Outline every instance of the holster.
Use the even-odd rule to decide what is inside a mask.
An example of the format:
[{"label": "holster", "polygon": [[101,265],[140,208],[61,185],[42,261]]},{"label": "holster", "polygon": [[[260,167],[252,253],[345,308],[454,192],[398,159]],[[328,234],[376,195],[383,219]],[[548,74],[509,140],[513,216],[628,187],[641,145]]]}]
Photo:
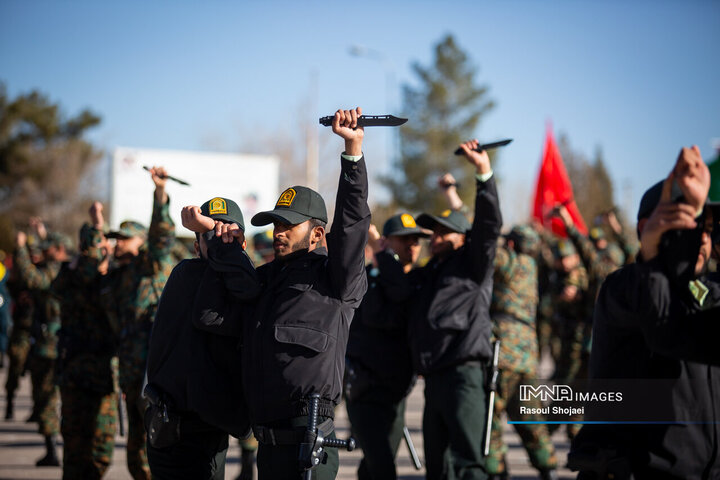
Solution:
[{"label": "holster", "polygon": [[161,449],[170,447],[177,444],[181,439],[180,434],[181,416],[169,408],[165,395],[149,383],[145,389],[145,394],[149,401],[145,414],[144,422],[147,433],[148,441],[152,447]]}]

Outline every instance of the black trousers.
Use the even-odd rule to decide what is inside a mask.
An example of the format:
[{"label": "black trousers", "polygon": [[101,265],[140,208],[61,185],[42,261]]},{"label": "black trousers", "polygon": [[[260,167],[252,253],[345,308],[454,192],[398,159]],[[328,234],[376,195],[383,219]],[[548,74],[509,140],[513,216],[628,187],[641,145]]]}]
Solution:
[{"label": "black trousers", "polygon": [[395,459],[399,446],[403,438],[404,417],[406,400],[395,401],[367,400],[347,401],[346,406],[349,419],[352,425],[352,433],[363,452],[363,457],[358,468],[358,480],[392,480],[397,479]]},{"label": "black trousers", "polygon": [[425,376],[425,407],[423,415],[423,432],[427,474],[427,480],[451,479],[466,480],[485,480],[488,476],[483,453],[483,440],[487,420],[486,415],[487,409],[483,370],[481,366],[473,364],[464,364],[445,369]]},{"label": "black trousers", "polygon": [[180,429],[180,441],[176,445],[161,449],[152,447],[149,441],[147,445],[148,463],[154,480],[223,480],[225,476],[225,463],[229,442],[228,433],[195,419],[188,420],[182,419]]},{"label": "black trousers", "polygon": [[[259,443],[257,455],[258,480],[304,480],[304,474],[300,471],[298,459],[299,455],[299,445],[272,445]],[[329,448],[325,450],[328,455],[327,462],[318,466],[312,470],[312,480],[335,480],[339,467],[339,455],[337,449]],[[289,429],[307,426],[308,416],[301,416],[264,426],[271,428]],[[328,438],[336,438],[334,432]],[[320,417],[320,422],[324,421],[325,417]]]}]

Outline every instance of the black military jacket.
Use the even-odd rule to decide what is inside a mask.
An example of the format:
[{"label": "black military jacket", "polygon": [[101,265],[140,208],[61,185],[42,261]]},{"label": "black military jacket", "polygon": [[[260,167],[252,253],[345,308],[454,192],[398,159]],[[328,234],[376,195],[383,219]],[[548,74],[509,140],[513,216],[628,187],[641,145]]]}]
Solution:
[{"label": "black military jacket", "polygon": [[413,373],[407,331],[409,313],[407,307],[407,302],[412,293],[411,284],[401,265],[388,250],[375,254],[378,267],[370,265],[366,268],[368,289],[351,326],[347,350],[347,358],[352,362],[355,375],[364,376],[361,380],[365,391],[359,398],[371,399],[386,399],[393,402],[400,401],[407,393],[413,382]]},{"label": "black military jacket", "polygon": [[664,420],[683,422],[669,425],[585,425],[573,442],[570,458],[612,449],[629,461],[635,478],[720,479],[720,352],[717,341],[720,331],[720,285],[717,276],[699,278],[710,290],[701,305],[691,294],[688,285],[697,258],[699,245],[697,231],[666,233],[664,249],[655,259],[626,266],[608,276],[600,291],[595,309],[590,370],[591,379],[670,379],[668,388],[650,402],[655,406],[662,403],[668,408],[670,418]]},{"label": "black military jacket", "polygon": [[485,360],[491,358],[492,352],[489,339],[492,325],[489,310],[491,301],[494,258],[502,222],[494,176],[484,182],[477,181],[474,220],[464,246],[454,252],[443,261],[434,258],[424,267],[410,272],[411,280],[416,287],[412,302],[412,315],[409,331],[414,368],[420,374],[426,375],[451,366],[474,360]]},{"label": "black military jacket", "polygon": [[[272,261],[257,269],[262,291],[256,300],[234,307],[243,322],[243,382],[253,424],[263,425],[307,414],[308,397],[317,391],[321,396],[320,415],[334,417],[334,407],[340,400],[348,334],[353,316],[365,293],[367,284],[364,268],[364,251],[370,219],[370,212],[367,202],[368,187],[365,161],[362,157],[357,163],[343,158],[331,232],[326,236],[327,248],[319,247],[309,252],[296,252],[286,261]],[[232,270],[234,263],[229,257],[224,263],[225,270]],[[209,244],[208,256],[216,260],[213,245]],[[234,294],[233,285],[226,286]]]},{"label": "black military jacket", "polygon": [[[153,384],[168,396],[173,409],[182,412],[193,412],[206,422],[237,437],[246,435],[250,425],[248,409],[245,404],[241,380],[240,326],[235,319],[228,319],[214,309],[198,310],[196,296],[203,294],[200,284],[216,289],[223,287],[219,274],[210,268],[207,261],[200,259],[183,260],[173,270],[162,293],[151,334],[147,365],[148,383]],[[245,283],[237,288],[249,296],[257,294],[257,282],[249,258],[245,257]]]}]

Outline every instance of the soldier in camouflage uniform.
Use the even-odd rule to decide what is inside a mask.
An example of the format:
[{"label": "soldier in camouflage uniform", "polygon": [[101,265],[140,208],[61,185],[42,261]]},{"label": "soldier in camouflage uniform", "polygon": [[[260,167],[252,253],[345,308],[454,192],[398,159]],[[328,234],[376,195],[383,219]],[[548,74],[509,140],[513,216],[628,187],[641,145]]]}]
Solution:
[{"label": "soldier in camouflage uniform", "polygon": [[24,233],[20,232],[18,236],[15,266],[19,276],[31,291],[34,307],[32,334],[34,342],[28,360],[28,368],[31,374],[33,398],[34,402],[33,410],[39,425],[39,433],[45,437],[46,455],[37,462],[37,466],[60,466],[56,451],[56,437],[59,432],[58,408],[59,404],[59,392],[55,383],[55,364],[57,356],[57,333],[61,326],[59,301],[51,295],[50,288],[52,281],[56,278],[62,262],[68,260],[69,241],[60,234],[50,234],[45,242],[45,260],[37,265],[33,264],[28,251],[25,245],[26,241]]},{"label": "soldier in camouflage uniform", "polygon": [[[14,397],[19,384],[20,377],[24,375],[26,360],[30,349],[30,345],[33,311],[32,298],[29,291],[23,284],[17,274],[16,268],[11,268],[7,284],[7,289],[13,299],[12,312],[12,327],[9,339],[8,356],[9,362],[6,382],[5,386],[7,399],[5,416],[5,420],[12,420],[14,413]],[[33,258],[38,259],[37,251]]]},{"label": "soldier in camouflage uniform", "polygon": [[134,480],[150,479],[150,471],[147,459],[145,426],[143,420],[147,402],[141,397],[148,351],[150,331],[162,290],[175,264],[170,253],[175,239],[175,226],[169,215],[169,200],[165,190],[167,172],[161,167],[149,169],[155,186],[152,218],[147,237],[144,227],[137,222],[129,221],[122,222],[118,231],[108,233],[107,238],[116,238],[115,259],[119,265],[108,274],[115,300],[110,307],[111,315],[117,315],[122,326],[121,340],[119,349],[120,369],[120,387],[124,394],[127,403],[128,419],[127,466]]},{"label": "soldier in camouflage uniform", "polygon": [[[541,415],[524,415],[520,419],[519,408],[519,384],[530,382],[537,378],[538,360],[538,346],[535,323],[538,300],[538,276],[536,263],[533,257],[537,254],[540,240],[536,232],[529,226],[515,226],[508,236],[505,246],[498,248],[496,255],[492,302],[490,309],[494,324],[494,337],[500,341],[498,390],[495,402],[491,434],[490,452],[486,463],[491,479],[508,479],[508,474],[505,456],[507,449],[502,440],[502,426],[500,418],[504,410],[512,420],[544,421]],[[555,479],[557,463],[554,449],[546,426],[542,424],[514,424],[515,428],[521,438],[533,466],[539,470],[542,479]],[[534,404],[525,405],[531,407],[541,407],[537,399]]]},{"label": "soldier in camouflage uniform", "polygon": [[117,394],[115,389],[118,373],[117,347],[119,341],[120,327],[116,317],[109,315],[105,307],[110,291],[107,276],[111,247],[103,235],[102,205],[97,202],[90,209],[92,224],[85,224],[81,230],[80,254],[70,262],[63,264],[57,277],[52,283],[51,290],[60,302],[61,322],[57,369],[62,403],[61,431],[64,443],[63,458],[63,479],[98,479],[103,476],[112,460],[117,422]]},{"label": "soldier in camouflage uniform", "polygon": [[[587,378],[588,356],[588,334],[591,330],[591,325],[587,317],[588,278],[586,269],[582,266],[579,255],[569,239],[559,239],[553,249],[555,255],[558,260],[556,264],[557,280],[551,287],[552,291],[553,317],[553,328],[560,339],[560,354],[551,379],[558,383],[567,385],[577,378]],[[573,439],[580,427],[580,424],[568,424],[567,429],[568,438]],[[551,424],[548,429],[551,433],[559,428],[559,424]],[[580,421],[582,417],[576,416],[570,416],[571,421]]]}]

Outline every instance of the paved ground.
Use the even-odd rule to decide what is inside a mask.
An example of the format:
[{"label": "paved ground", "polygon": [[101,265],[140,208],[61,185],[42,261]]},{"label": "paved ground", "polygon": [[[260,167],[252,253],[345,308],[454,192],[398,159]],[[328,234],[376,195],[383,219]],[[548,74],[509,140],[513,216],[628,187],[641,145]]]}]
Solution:
[{"label": "paved ground", "polygon": [[[31,479],[42,480],[61,479],[61,468],[53,467],[38,468],[34,466],[36,460],[44,455],[44,448],[42,438],[36,431],[36,425],[23,423],[30,413],[31,404],[29,376],[22,379],[19,395],[16,399],[15,421],[0,420],[0,480]],[[526,480],[537,478],[535,471],[530,467],[526,454],[519,441],[519,437],[507,426],[504,437],[509,446],[509,461],[513,479]],[[422,382],[419,381],[409,398],[406,422],[422,459],[421,417],[423,405]],[[105,478],[112,480],[131,480],[125,464],[125,439],[118,436],[112,465]],[[361,456],[361,451],[341,452],[341,465],[338,480],[348,480],[356,478],[355,472]],[[406,448],[402,445],[398,455],[399,478],[408,480],[424,478],[424,471],[415,471]],[[232,480],[238,475],[240,467],[239,458],[239,448],[236,441],[232,441],[228,457],[226,478]],[[349,433],[345,410],[341,404],[337,412],[337,429],[339,438],[346,438]],[[562,434],[557,433],[554,437],[561,466],[565,464],[568,446]],[[0,414],[4,417],[6,400],[4,388],[6,370],[0,371]],[[565,469],[560,469],[560,478],[574,478],[573,474]]]}]

